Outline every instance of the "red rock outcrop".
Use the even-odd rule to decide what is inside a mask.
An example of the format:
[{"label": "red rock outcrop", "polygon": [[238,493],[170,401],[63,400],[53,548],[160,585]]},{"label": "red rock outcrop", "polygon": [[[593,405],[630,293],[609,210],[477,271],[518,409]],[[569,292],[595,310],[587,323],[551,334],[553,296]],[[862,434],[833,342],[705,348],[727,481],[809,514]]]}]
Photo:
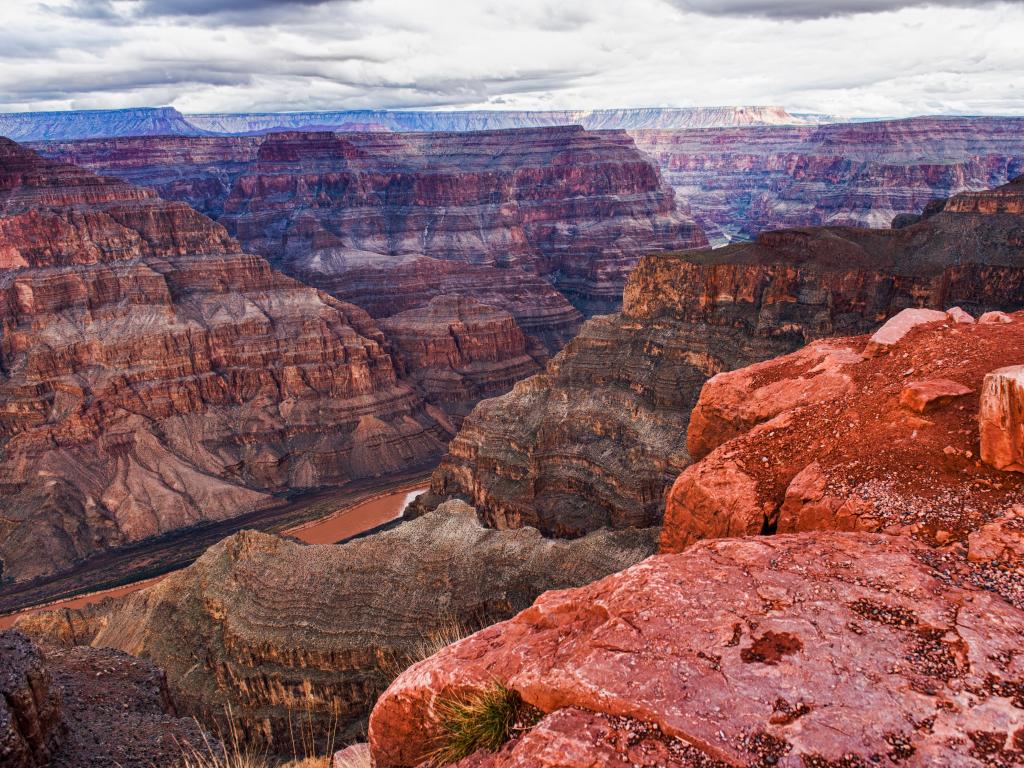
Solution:
[{"label": "red rock outcrop", "polygon": [[886,227],[900,214],[920,214],[931,199],[992,188],[1024,172],[1024,133],[1021,118],[921,118],[812,126],[762,126],[672,131],[668,130],[630,131],[638,146],[655,160],[673,188],[714,243],[721,244],[734,239],[749,239],[766,230],[800,226],[839,225]]},{"label": "red rock outcrop", "polygon": [[203,734],[194,720],[178,718],[169,697],[163,673],[153,665],[116,651],[85,648],[49,649],[44,653],[19,631],[0,632],[0,764],[10,768],[79,768],[86,765],[98,768],[147,768],[159,764],[178,763],[183,752],[193,749],[205,753],[208,745],[215,748],[217,741]]},{"label": "red rock outcrop", "polygon": [[228,707],[249,736],[266,741],[275,752],[290,750],[289,718],[312,722],[319,738],[337,726],[339,741],[358,734],[373,701],[390,680],[387,669],[433,642],[432,634],[456,626],[475,627],[513,615],[547,589],[582,585],[640,561],[655,551],[657,531],[602,531],[572,542],[545,540],[536,530],[496,531],[481,527],[472,509],[457,500],[422,518],[342,545],[303,545],[267,534],[245,530],[215,545],[190,566],[132,595],[83,609],[25,617],[17,626],[50,643],[75,642],[119,649],[153,660],[166,670],[177,708],[212,724]]},{"label": "red rock outcrop", "polygon": [[[965,541],[970,534],[1024,500],[1024,476],[992,468],[979,460],[979,395],[992,370],[1019,359],[1024,346],[1024,313],[1016,313],[1009,324],[959,324],[945,317],[910,329],[884,356],[862,355],[870,346],[863,337],[818,341],[793,354],[713,377],[705,384],[689,424],[688,448],[696,462],[680,475],[668,496],[662,539],[663,551],[680,551],[699,538],[827,529],[876,531],[897,526],[933,542]],[[903,329],[906,325],[898,315],[886,324]],[[982,413],[981,436],[987,421]]]},{"label": "red rock outcrop", "polygon": [[[518,384],[509,395],[483,402],[466,420],[432,479],[432,500],[455,495],[470,499],[489,523],[499,527],[532,525],[551,535],[572,535],[601,526],[655,525],[662,518],[665,492],[690,460],[685,442],[688,421],[703,382],[713,375],[790,352],[811,340],[834,335],[864,333],[908,307],[946,308],[958,305],[971,312],[1020,307],[1024,299],[1024,217],[1008,213],[961,212],[955,198],[948,209],[898,231],[839,228],[788,230],[762,234],[756,242],[697,252],[645,256],[630,277],[621,314],[591,319],[576,338],[538,376]],[[1001,199],[1024,194],[1024,183],[1014,183],[992,193]],[[761,407],[744,393],[726,405],[752,409]],[[944,311],[921,309],[913,316],[948,319]],[[876,344],[900,338],[890,326]],[[764,399],[774,408],[781,394],[772,390]],[[824,378],[803,385],[820,386]]]},{"label": "red rock outcrop", "polygon": [[949,576],[928,548],[905,537],[829,532],[703,542],[679,554],[657,556],[586,587],[547,593],[512,620],[487,628],[405,671],[385,692],[372,712],[368,736],[377,768],[419,766],[442,741],[443,701],[501,682],[546,715],[539,724],[494,755],[478,753],[457,766],[588,766],[621,763],[646,766],[824,766],[828,765],[1011,766],[1024,761],[1024,667],[1018,650],[1024,627],[1024,611],[995,594]]},{"label": "red rock outcrop", "polygon": [[578,307],[590,313],[616,308],[628,272],[642,254],[706,245],[704,234],[676,208],[671,190],[623,131],[585,131],[577,126],[465,133],[339,134],[320,132],[271,134],[260,138],[215,138],[161,137],[46,145],[46,151],[96,171],[115,174],[135,183],[156,188],[162,196],[186,201],[223,223],[245,248],[265,256],[284,271],[314,285],[346,270],[351,259],[365,262],[366,254],[431,256],[465,263],[517,267],[549,278]]},{"label": "red rock outcrop", "polygon": [[986,375],[982,385],[979,415],[980,441],[980,452],[982,460],[997,469],[1024,472],[1024,365],[1017,364],[995,370]]},{"label": "red rock outcrop", "polygon": [[397,377],[383,334],[363,310],[320,293],[274,271],[262,258],[246,254],[222,227],[181,203],[165,202],[149,191],[43,159],[11,142],[0,139],[0,435],[4,452],[0,461],[0,568],[2,579],[26,580],[51,574],[99,551],[205,521],[226,518],[274,503],[272,492],[336,484],[427,464],[439,454],[448,433],[427,413],[421,395]]}]

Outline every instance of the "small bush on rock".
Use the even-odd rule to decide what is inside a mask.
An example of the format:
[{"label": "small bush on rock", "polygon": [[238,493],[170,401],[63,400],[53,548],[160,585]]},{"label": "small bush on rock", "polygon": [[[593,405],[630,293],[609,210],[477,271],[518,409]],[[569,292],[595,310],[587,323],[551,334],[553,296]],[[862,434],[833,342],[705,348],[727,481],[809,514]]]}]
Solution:
[{"label": "small bush on rock", "polygon": [[524,702],[517,692],[497,682],[487,689],[459,695],[441,701],[439,705],[442,731],[438,739],[438,747],[429,755],[435,767],[454,763],[481,749],[493,752],[498,750],[511,738],[519,732],[530,729],[540,718],[542,713],[534,707]]}]

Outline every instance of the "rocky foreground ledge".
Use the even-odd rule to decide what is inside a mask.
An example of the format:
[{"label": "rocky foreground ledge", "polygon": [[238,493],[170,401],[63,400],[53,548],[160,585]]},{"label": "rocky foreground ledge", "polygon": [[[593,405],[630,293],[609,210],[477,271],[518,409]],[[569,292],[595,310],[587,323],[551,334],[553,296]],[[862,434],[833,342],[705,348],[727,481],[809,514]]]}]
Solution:
[{"label": "rocky foreground ledge", "polygon": [[370,719],[370,742],[377,768],[420,766],[442,738],[443,701],[463,691],[503,683],[544,714],[538,725],[493,755],[478,754],[463,760],[460,767],[615,765],[672,766],[1010,766],[1024,761],[1024,662],[1020,655],[1024,611],[973,585],[955,584],[929,564],[930,549],[905,537],[843,533],[806,534],[702,542],[677,555],[661,555],[583,588],[544,594],[529,610],[447,648],[403,674],[382,697]]}]

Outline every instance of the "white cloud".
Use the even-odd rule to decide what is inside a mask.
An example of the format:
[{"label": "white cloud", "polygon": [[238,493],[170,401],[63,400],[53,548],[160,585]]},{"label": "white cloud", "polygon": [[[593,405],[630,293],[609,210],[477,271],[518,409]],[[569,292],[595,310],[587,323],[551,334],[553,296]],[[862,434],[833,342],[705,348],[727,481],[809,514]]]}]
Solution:
[{"label": "white cloud", "polygon": [[497,0],[257,0],[43,0],[0,5],[5,41],[0,47],[0,110],[118,107],[171,104],[184,111],[422,107],[577,108],[781,103],[792,109],[854,115],[904,115],[928,113],[1024,113],[1024,49],[1018,37],[1024,26],[1024,3],[970,3],[957,0],[839,0],[835,3],[684,0],[518,0],[513,4]]}]

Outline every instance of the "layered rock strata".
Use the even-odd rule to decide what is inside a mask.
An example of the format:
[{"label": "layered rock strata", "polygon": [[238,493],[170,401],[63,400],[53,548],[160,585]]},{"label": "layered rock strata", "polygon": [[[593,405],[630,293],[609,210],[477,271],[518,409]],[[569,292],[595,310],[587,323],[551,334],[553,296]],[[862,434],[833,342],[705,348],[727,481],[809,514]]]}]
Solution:
[{"label": "layered rock strata", "polygon": [[799,226],[836,225],[887,227],[896,215],[921,213],[930,201],[966,191],[990,189],[1024,172],[1024,122],[1019,118],[922,118],[813,126],[740,127],[705,130],[630,131],[638,146],[656,161],[666,178],[716,245],[739,239],[750,239],[765,230]]},{"label": "layered rock strata", "polygon": [[134,183],[155,187],[161,195],[186,201],[219,220],[248,249],[260,254],[287,272],[316,286],[365,261],[367,253],[389,256],[423,255],[466,263],[520,268],[546,277],[579,308],[590,313],[616,308],[626,276],[640,255],[705,245],[706,237],[678,208],[656,168],[621,131],[586,131],[576,126],[535,129],[457,133],[380,134],[284,133],[257,138],[149,138],[48,145],[46,151],[93,170],[118,175]]},{"label": "layered rock strata", "polygon": [[0,484],[0,579],[23,581],[58,572],[95,553],[194,524],[231,517],[275,503],[272,493],[330,485],[426,465],[438,456],[448,432],[429,414],[419,392],[398,378],[382,332],[363,310],[320,293],[276,272],[261,257],[245,254],[222,227],[183,204],[160,200],[152,192],[50,161],[5,140],[0,141]]},{"label": "layered rock strata", "polygon": [[542,591],[584,584],[644,559],[654,551],[657,531],[602,532],[571,542],[545,540],[534,530],[499,532],[481,527],[472,508],[453,501],[432,514],[387,531],[336,546],[303,546],[274,536],[246,531],[222,541],[189,567],[131,596],[83,610],[31,617],[18,624],[49,642],[76,642],[116,648],[151,659],[165,668],[176,706],[211,723],[222,715],[227,704],[250,737],[269,741],[273,750],[289,750],[288,720],[309,719],[317,735],[327,734],[334,722],[341,738],[356,736],[391,667],[431,642],[432,633],[460,625],[473,627],[509,616],[527,606]]},{"label": "layered rock strata", "polygon": [[1024,184],[1019,181],[989,193],[993,204],[966,203],[954,197],[944,210],[899,231],[840,228],[789,230],[762,234],[756,242],[691,253],[645,257],[630,277],[621,314],[591,319],[572,343],[550,362],[544,373],[518,384],[509,395],[483,402],[466,420],[432,479],[433,500],[457,495],[471,500],[488,523],[497,527],[534,526],[551,535],[573,535],[602,526],[654,525],[662,518],[665,491],[689,462],[685,441],[689,415],[705,380],[716,374],[793,351],[809,341],[832,335],[864,333],[907,307],[960,307],[973,313],[1019,307],[1024,299],[1024,219],[1006,201],[1024,197]]},{"label": "layered rock strata", "polygon": [[459,421],[483,398],[508,392],[514,383],[540,370],[539,362],[547,359],[547,348],[524,335],[511,314],[470,298],[455,296],[439,296],[422,308],[406,310],[380,321],[380,326],[391,342],[395,359],[418,385],[428,399]]},{"label": "layered rock strata", "polygon": [[1017,648],[1024,629],[1024,611],[973,585],[952,583],[944,571],[929,564],[931,550],[906,538],[823,532],[765,538],[703,541],[680,554],[658,556],[580,589],[546,593],[522,614],[448,647],[402,674],[383,695],[371,715],[369,734],[374,763],[379,768],[427,765],[430,753],[445,741],[444,702],[502,683],[542,712],[541,722],[494,754],[480,752],[456,764],[461,767],[636,765],[643,766],[750,766],[903,765],[1012,766],[1024,761],[1024,711],[1021,699],[1024,671]]},{"label": "layered rock strata", "polygon": [[20,632],[10,631],[0,634],[0,761],[11,768],[76,768],[87,765],[97,768],[149,768],[156,764],[176,763],[191,750],[201,754],[217,747],[217,740],[205,735],[192,719],[178,718],[171,703],[163,673],[153,665],[117,651],[85,648],[41,650]]},{"label": "layered rock strata", "polygon": [[[698,538],[827,529],[872,531],[902,527],[933,543],[966,542],[968,535],[1024,501],[1024,476],[992,467],[979,459],[979,443],[994,415],[979,406],[979,394],[993,369],[1002,369],[1024,350],[1024,315],[1017,313],[1010,324],[962,324],[947,318],[916,325],[883,355],[863,355],[870,346],[863,337],[815,342],[797,353],[717,376],[705,384],[689,424],[688,447],[697,462],[680,475],[667,498],[662,550],[680,551]],[[889,324],[905,325],[897,315]]]}]

